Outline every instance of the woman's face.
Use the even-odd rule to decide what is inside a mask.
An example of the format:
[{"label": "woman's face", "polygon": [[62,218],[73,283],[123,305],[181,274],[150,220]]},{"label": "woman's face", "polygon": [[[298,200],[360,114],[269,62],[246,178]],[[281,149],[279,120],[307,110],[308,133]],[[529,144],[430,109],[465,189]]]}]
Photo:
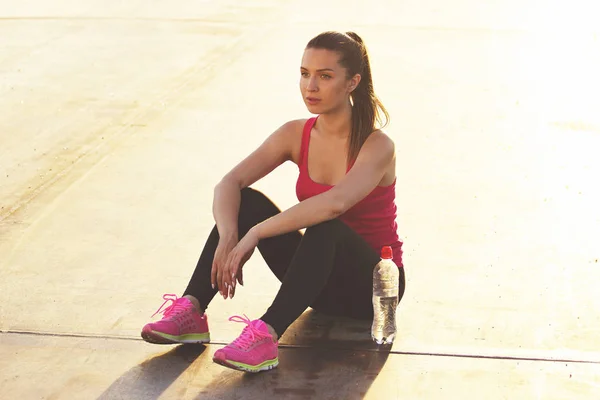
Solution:
[{"label": "woman's face", "polygon": [[349,95],[356,85],[354,84],[356,80],[360,81],[360,74],[348,80],[346,68],[342,67],[339,63],[340,53],[325,49],[307,48],[302,58],[301,67],[300,89],[305,103],[309,111],[314,114],[322,114],[336,110],[344,106],[349,102]]}]

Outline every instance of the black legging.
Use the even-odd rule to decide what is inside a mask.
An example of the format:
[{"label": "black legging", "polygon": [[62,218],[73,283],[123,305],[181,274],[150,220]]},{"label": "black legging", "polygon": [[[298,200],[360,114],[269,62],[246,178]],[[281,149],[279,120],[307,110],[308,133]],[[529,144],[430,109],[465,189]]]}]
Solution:
[{"label": "black legging", "polygon": [[[309,306],[322,313],[361,319],[373,319],[372,298],[372,275],[373,269],[380,259],[379,254],[372,248],[354,231],[338,219],[333,219],[307,228],[304,235],[297,231],[261,240],[258,244],[258,249],[271,270],[282,283],[274,301],[267,311],[260,319],[271,325],[280,338],[285,331]],[[211,287],[211,273],[212,263],[219,239],[218,232],[215,225],[209,236],[184,295],[191,295],[197,298],[201,306],[206,308],[219,289]],[[240,239],[255,225],[281,212],[273,202],[260,192],[250,188],[246,188],[241,191],[241,200],[238,222],[238,229]],[[404,270],[400,267],[399,292],[399,301],[404,294],[405,284]]]}]

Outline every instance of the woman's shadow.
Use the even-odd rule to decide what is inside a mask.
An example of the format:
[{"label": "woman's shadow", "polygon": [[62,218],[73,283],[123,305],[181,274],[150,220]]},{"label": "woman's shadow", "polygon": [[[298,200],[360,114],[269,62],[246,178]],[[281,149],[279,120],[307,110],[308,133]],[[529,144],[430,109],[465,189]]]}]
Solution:
[{"label": "woman's shadow", "polygon": [[391,346],[377,346],[371,341],[370,334],[371,322],[328,316],[309,309],[288,329],[280,342],[279,367],[271,371],[257,374],[243,373],[223,368],[194,399],[253,399],[257,398],[298,399],[363,399],[384,366],[390,353]]},{"label": "woman's shadow", "polygon": [[180,345],[167,352],[144,361],[138,365],[132,368],[120,377],[97,398],[100,400],[129,399],[158,399],[207,349],[205,345]]}]

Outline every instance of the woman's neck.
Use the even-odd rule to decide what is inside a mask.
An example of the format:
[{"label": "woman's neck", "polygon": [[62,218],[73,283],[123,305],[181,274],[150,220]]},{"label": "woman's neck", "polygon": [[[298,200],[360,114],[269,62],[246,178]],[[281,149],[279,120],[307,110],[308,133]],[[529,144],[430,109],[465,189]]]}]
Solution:
[{"label": "woman's neck", "polygon": [[352,130],[352,107],[350,102],[339,109],[324,114],[320,114],[317,122],[318,126],[317,128],[323,136],[341,139],[349,138]]}]

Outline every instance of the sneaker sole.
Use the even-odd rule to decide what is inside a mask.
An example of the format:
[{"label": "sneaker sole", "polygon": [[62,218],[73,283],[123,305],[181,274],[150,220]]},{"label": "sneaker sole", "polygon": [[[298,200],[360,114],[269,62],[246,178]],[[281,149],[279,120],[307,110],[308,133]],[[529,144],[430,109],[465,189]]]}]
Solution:
[{"label": "sneaker sole", "polygon": [[225,367],[240,371],[254,373],[271,370],[277,367],[279,363],[277,358],[273,360],[269,360],[257,366],[253,366],[236,362],[224,360],[213,358],[214,362]]},{"label": "sneaker sole", "polygon": [[154,344],[187,344],[210,343],[210,333],[200,334],[190,334],[178,336],[169,335],[167,334],[155,331],[151,331],[149,332],[142,332],[141,337],[147,342]]}]

